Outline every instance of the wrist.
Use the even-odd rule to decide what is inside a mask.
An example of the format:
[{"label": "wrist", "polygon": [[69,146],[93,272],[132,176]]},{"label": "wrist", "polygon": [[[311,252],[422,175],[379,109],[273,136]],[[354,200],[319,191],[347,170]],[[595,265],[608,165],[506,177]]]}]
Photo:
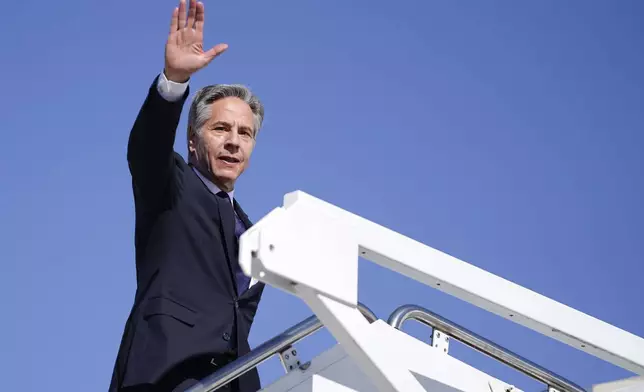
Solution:
[{"label": "wrist", "polygon": [[189,80],[190,76],[190,74],[179,72],[170,69],[166,68],[164,68],[163,72],[167,80],[172,82],[179,83],[185,83]]}]

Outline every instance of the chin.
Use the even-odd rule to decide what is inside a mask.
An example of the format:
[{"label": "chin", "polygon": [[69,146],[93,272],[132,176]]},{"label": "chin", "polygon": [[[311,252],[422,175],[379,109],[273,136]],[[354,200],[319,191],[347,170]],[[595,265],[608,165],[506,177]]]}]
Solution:
[{"label": "chin", "polygon": [[240,170],[233,168],[219,168],[216,173],[218,176],[223,177],[235,178],[239,176]]},{"label": "chin", "polygon": [[224,170],[220,170],[215,173],[215,177],[219,179],[220,181],[230,183],[230,182],[234,182],[239,176],[239,175],[236,171]]},{"label": "chin", "polygon": [[240,175],[244,169],[242,165],[226,165],[216,164],[213,168],[214,173],[212,174],[221,181],[230,182],[234,182]]}]

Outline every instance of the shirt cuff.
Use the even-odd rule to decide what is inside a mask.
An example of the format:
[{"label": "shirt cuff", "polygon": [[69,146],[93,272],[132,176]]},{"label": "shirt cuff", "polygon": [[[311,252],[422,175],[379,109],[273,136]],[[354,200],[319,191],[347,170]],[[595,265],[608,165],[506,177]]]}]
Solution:
[{"label": "shirt cuff", "polygon": [[184,94],[188,86],[188,81],[183,83],[179,83],[168,80],[163,72],[161,72],[158,79],[157,85],[157,89],[160,95],[166,100],[170,102],[174,102],[180,99]]}]

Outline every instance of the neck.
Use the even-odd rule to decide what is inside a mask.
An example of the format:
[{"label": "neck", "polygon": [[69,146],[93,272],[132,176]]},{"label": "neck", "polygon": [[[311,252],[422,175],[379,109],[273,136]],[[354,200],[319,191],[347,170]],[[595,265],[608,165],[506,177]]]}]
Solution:
[{"label": "neck", "polygon": [[224,183],[214,176],[212,172],[207,165],[201,164],[201,162],[195,162],[191,159],[188,163],[192,166],[201,174],[215,185],[221,190],[228,193],[232,192],[234,189],[234,184],[226,184]]}]

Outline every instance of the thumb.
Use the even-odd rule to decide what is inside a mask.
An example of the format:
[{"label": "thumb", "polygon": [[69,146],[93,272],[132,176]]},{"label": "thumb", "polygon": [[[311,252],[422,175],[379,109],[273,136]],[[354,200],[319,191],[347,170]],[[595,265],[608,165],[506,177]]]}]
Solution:
[{"label": "thumb", "polygon": [[215,46],[210,49],[204,53],[205,58],[206,56],[207,62],[208,62],[212,61],[215,57],[219,56],[222,53],[228,48],[227,44],[222,43]]}]

